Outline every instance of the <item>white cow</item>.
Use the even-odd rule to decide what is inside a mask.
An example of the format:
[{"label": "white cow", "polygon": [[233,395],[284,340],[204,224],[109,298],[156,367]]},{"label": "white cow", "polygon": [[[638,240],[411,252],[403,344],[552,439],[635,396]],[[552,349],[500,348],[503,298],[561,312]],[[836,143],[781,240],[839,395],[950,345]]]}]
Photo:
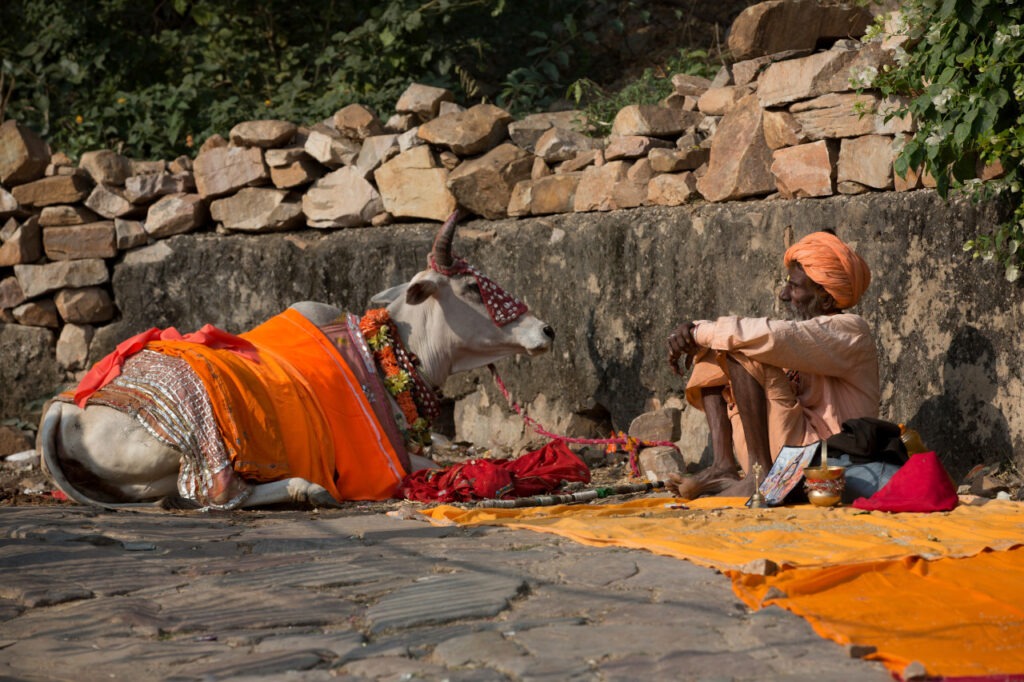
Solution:
[{"label": "white cow", "polygon": [[[555,331],[476,270],[451,254],[456,218],[455,213],[439,231],[426,269],[407,282],[374,296],[373,304],[386,306],[405,347],[419,358],[421,377],[432,387],[440,387],[451,373],[475,369],[516,353],[537,354],[550,350]],[[70,402],[54,401],[42,418],[39,441],[43,466],[58,487],[73,500],[82,504],[109,507],[161,504],[161,500],[176,498],[183,453],[153,436],[135,416],[104,405],[88,403],[83,409]],[[320,506],[336,506],[339,502],[321,485],[295,477],[249,485],[248,497],[237,506],[251,507],[281,503],[309,503]],[[290,307],[319,328],[337,320],[343,312],[333,306],[315,302],[299,302]],[[411,454],[410,470],[433,465],[428,459]],[[495,300],[508,309],[509,302],[520,307],[512,312],[497,310]]]}]

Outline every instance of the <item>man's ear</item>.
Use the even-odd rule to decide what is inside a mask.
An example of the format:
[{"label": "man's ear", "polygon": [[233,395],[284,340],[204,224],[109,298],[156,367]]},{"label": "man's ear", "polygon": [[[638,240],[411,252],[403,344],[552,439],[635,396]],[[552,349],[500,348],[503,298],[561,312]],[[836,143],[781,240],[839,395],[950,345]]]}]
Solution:
[{"label": "man's ear", "polygon": [[823,312],[828,313],[837,312],[841,311],[837,303],[830,293],[825,291],[821,300],[821,305]]}]

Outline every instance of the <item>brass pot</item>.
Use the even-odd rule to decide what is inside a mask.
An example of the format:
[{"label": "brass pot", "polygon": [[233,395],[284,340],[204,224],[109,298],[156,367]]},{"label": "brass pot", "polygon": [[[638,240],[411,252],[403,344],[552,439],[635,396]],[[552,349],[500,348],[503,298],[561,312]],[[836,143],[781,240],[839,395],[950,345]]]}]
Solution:
[{"label": "brass pot", "polygon": [[841,500],[843,491],[845,487],[845,468],[840,466],[805,467],[803,471],[805,477],[804,488],[810,502],[816,506],[828,507],[837,505]]}]

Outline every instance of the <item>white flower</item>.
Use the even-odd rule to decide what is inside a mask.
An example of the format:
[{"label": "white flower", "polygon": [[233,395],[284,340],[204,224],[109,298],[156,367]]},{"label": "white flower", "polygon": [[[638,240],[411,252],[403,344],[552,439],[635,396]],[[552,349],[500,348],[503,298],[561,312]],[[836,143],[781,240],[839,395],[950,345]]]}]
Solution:
[{"label": "white flower", "polygon": [[1021,26],[1016,24],[1008,27],[1008,31],[1010,36],[1015,37],[1020,37],[1021,33]]},{"label": "white flower", "polygon": [[884,36],[884,27],[877,21],[868,26],[861,40],[862,42],[867,43],[877,38]]},{"label": "white flower", "polygon": [[899,67],[905,67],[909,61],[910,57],[909,53],[901,46],[896,46],[893,51],[895,60]]},{"label": "white flower", "polygon": [[945,136],[939,131],[934,131],[925,139],[925,143],[930,146],[936,146],[940,145],[943,141]]},{"label": "white flower", "polygon": [[933,104],[938,112],[942,113],[946,112],[946,108],[949,101],[956,93],[952,88],[946,88],[933,98]]},{"label": "white flower", "polygon": [[1009,40],[1010,36],[997,28],[994,38],[994,45],[1003,45]]},{"label": "white flower", "polygon": [[855,88],[870,88],[873,82],[878,73],[877,68],[870,66],[863,66],[865,67],[851,69],[849,81],[851,86]]},{"label": "white flower", "polygon": [[892,35],[900,35],[908,33],[909,29],[909,25],[906,17],[903,12],[898,11],[890,13],[888,20],[888,32]]}]

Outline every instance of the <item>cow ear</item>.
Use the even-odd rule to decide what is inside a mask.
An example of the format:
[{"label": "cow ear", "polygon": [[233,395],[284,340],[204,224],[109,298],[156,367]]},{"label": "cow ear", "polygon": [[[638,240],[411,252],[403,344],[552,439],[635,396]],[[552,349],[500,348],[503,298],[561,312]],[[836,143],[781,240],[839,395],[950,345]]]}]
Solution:
[{"label": "cow ear", "polygon": [[387,306],[403,294],[407,284],[403,283],[376,294],[371,298],[370,303],[371,305],[380,306]]},{"label": "cow ear", "polygon": [[410,305],[417,305],[423,302],[437,293],[438,287],[437,283],[428,278],[413,282],[409,285],[406,291],[406,303]]}]

